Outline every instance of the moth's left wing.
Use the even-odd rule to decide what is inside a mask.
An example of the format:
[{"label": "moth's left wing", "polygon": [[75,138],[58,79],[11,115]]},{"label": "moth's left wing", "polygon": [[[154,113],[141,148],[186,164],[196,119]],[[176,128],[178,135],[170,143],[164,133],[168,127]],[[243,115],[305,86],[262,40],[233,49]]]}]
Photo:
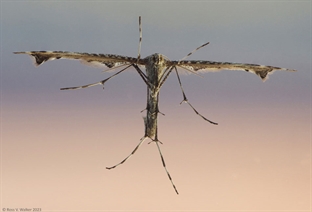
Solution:
[{"label": "moth's left wing", "polygon": [[[27,51],[25,52],[13,52],[16,54],[27,54],[31,56],[34,60],[36,66],[38,66],[47,61],[57,59],[75,59],[79,60],[83,63],[98,64],[106,65],[108,68],[112,68],[123,65],[134,64],[132,63],[137,63],[137,58],[135,58],[123,56],[111,54],[104,54],[82,53],[75,52],[59,51]],[[140,65],[144,65],[142,60],[139,60],[138,63]]]},{"label": "moth's left wing", "polygon": [[171,65],[175,65],[182,68],[197,72],[198,71],[204,71],[202,72],[208,71],[212,72],[216,71],[225,70],[240,70],[249,72],[253,73],[257,75],[264,81],[268,78],[268,75],[273,73],[275,70],[290,71],[297,71],[295,70],[277,67],[253,64],[235,63],[225,62],[203,61],[194,61],[190,60],[188,61],[171,61]]}]

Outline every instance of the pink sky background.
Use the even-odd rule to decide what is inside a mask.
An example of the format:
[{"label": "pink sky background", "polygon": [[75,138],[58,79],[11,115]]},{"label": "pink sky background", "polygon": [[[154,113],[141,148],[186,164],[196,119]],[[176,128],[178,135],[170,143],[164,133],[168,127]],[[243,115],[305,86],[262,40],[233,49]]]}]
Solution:
[{"label": "pink sky background", "polygon": [[[292,3],[257,2],[213,3],[209,2],[187,3],[141,3],[61,3],[9,2],[3,1],[1,6],[1,55],[1,208],[40,208],[44,211],[118,211],[122,210],[143,211],[196,211],[310,211],[311,207],[311,38],[309,1]],[[199,112],[211,120],[218,122],[218,126],[211,125],[200,118],[185,104],[180,105],[182,95],[175,75],[170,76],[160,93],[160,109],[166,116],[159,115],[159,138],[163,143],[161,147],[167,166],[180,195],[176,195],[164,170],[155,144],[146,142],[129,161],[113,170],[104,169],[121,161],[133,150],[144,133],[143,117],[146,100],[146,86],[133,70],[122,74],[108,82],[104,90],[100,86],[78,91],[59,91],[60,87],[82,85],[102,80],[113,73],[100,73],[101,69],[84,66],[76,61],[61,60],[48,62],[37,68],[33,66],[28,56],[11,54],[15,51],[56,50],[108,53],[136,56],[138,36],[138,15],[142,15],[143,29],[142,58],[154,52],[160,52],[173,59],[183,58],[188,52],[207,41],[212,43],[195,53],[190,59],[256,63],[298,69],[297,73],[275,72],[264,84],[257,76],[243,72],[205,73],[203,78],[192,75],[182,75],[181,79],[188,99]]]}]

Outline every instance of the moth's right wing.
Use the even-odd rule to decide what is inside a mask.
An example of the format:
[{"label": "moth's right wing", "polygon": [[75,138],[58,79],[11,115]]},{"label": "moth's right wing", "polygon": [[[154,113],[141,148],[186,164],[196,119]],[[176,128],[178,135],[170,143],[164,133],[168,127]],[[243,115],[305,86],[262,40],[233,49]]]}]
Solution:
[{"label": "moth's right wing", "polygon": [[275,70],[288,71],[297,71],[295,70],[289,69],[271,66],[269,66],[254,64],[235,63],[227,62],[203,61],[194,61],[190,60],[188,61],[172,61],[170,62],[172,66],[175,65],[182,68],[185,68],[186,70],[198,72],[202,71],[205,72],[213,72],[223,70],[240,70],[250,72],[255,74],[261,78],[264,82],[268,77],[268,75],[273,73]]},{"label": "moth's right wing", "polygon": [[14,54],[27,54],[31,56],[34,60],[35,65],[38,66],[47,61],[57,59],[75,59],[79,60],[83,63],[92,64],[98,64],[103,65],[103,64],[109,68],[113,68],[118,66],[127,65],[133,64],[136,63],[140,65],[144,65],[144,61],[143,60],[139,60],[139,61],[135,58],[117,55],[111,54],[104,54],[82,53],[74,52],[60,51],[28,51],[24,52],[14,52]]}]

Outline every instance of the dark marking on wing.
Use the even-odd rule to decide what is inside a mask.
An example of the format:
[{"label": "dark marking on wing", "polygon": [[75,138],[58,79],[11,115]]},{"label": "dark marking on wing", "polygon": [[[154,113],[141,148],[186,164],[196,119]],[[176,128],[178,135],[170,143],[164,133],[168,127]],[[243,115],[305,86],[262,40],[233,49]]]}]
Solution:
[{"label": "dark marking on wing", "polygon": [[47,61],[51,58],[48,56],[47,56],[39,54],[31,54],[31,57],[32,55],[35,59],[36,65],[39,65],[46,61]]}]

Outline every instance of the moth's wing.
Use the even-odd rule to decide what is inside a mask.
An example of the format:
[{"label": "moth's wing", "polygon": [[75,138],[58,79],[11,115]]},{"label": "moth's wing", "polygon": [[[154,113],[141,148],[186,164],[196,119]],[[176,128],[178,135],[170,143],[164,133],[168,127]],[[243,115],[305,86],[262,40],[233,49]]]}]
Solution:
[{"label": "moth's wing", "polygon": [[225,62],[203,61],[194,61],[190,60],[188,61],[172,61],[172,65],[175,65],[182,68],[197,72],[213,72],[223,70],[240,70],[250,72],[255,74],[261,78],[264,82],[268,77],[268,75],[273,73],[275,70],[288,71],[297,71],[295,70],[277,67],[253,64],[235,63]]},{"label": "moth's wing", "polygon": [[[108,54],[103,54],[81,53],[76,52],[56,51],[27,51],[25,52],[13,52],[16,54],[27,54],[31,56],[34,60],[35,65],[38,66],[47,61],[57,59],[76,59],[81,61],[81,62],[86,64],[103,65],[107,66],[109,68],[113,68],[118,66],[131,64],[137,62],[137,58],[127,57],[118,55]],[[143,61],[139,60],[138,64],[142,65]]]}]

